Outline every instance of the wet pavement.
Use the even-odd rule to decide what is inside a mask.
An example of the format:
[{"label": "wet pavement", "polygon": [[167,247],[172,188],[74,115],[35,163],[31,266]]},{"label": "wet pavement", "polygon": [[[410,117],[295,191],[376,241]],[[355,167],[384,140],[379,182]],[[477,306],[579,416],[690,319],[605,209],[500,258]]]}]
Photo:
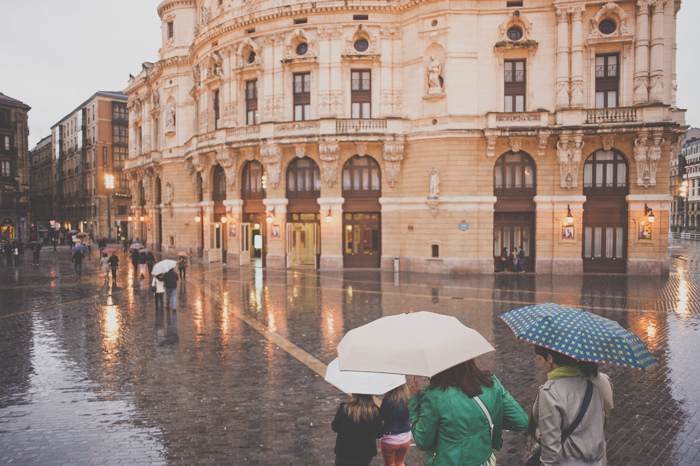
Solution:
[{"label": "wet pavement", "polygon": [[[612,319],[639,335],[662,364],[647,374],[605,365],[615,387],[615,406],[607,431],[609,465],[700,465],[700,376],[694,370],[700,357],[700,243],[671,243],[671,276],[662,278],[611,276],[560,277],[508,274],[489,276],[448,276],[382,273],[375,271],[317,272],[313,270],[279,271],[192,263],[185,286],[181,284],[177,311],[157,314],[146,281],[135,280],[130,262],[122,255],[116,288],[104,283],[95,250],[84,264],[83,279],[75,278],[68,248],[42,251],[41,266],[31,266],[31,255],[25,254],[19,267],[0,265],[0,464],[53,465],[112,464],[184,464],[333,465],[335,436],[329,427],[337,406],[346,396],[323,380],[319,373],[336,356],[335,347],[346,331],[385,315],[424,310],[452,315],[482,333],[498,351],[480,358],[480,364],[492,370],[522,406],[527,407],[547,375],[526,344],[517,341],[498,315],[521,306],[549,301],[583,308]],[[506,433],[504,447],[496,456],[500,465],[523,464],[523,434]],[[425,455],[412,446],[406,461],[409,466],[425,465]]]}]

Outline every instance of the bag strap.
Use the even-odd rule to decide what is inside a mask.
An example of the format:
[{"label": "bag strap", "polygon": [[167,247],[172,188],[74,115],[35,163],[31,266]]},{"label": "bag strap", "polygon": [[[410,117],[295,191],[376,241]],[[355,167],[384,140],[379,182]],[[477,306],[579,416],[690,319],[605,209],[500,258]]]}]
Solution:
[{"label": "bag strap", "polygon": [[491,418],[490,414],[485,406],[478,396],[476,396],[473,398],[483,411],[488,421],[490,429],[491,438],[493,438],[493,435],[494,425]]},{"label": "bag strap", "polygon": [[592,397],[593,387],[593,383],[588,379],[586,379],[587,383],[587,386],[583,401],[577,416],[569,427],[562,433],[562,437],[561,441],[562,445],[574,431],[578,427],[586,413],[591,401]]}]

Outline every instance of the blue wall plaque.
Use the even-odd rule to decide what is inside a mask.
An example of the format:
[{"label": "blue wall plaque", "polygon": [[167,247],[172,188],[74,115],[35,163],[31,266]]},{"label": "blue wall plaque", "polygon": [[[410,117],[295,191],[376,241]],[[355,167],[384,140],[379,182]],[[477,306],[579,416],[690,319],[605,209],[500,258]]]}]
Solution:
[{"label": "blue wall plaque", "polygon": [[469,226],[466,222],[461,222],[459,225],[459,229],[462,230],[466,230],[470,227]]}]

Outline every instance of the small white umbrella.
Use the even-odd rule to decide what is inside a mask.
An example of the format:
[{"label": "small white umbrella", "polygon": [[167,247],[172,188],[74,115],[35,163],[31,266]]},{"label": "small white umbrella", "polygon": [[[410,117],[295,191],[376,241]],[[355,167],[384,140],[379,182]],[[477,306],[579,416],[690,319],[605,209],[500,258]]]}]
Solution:
[{"label": "small white umbrella", "polygon": [[341,370],[401,374],[430,377],[451,367],[481,355],[495,350],[482,335],[475,330],[467,327],[454,317],[427,312],[418,312],[384,317],[348,332],[339,344],[337,348]]},{"label": "small white umbrella", "polygon": [[161,261],[154,265],[152,270],[151,275],[159,275],[165,273],[169,271],[177,266],[177,262],[173,260],[166,260]]},{"label": "small white umbrella", "polygon": [[338,361],[338,357],[329,363],[326,371],[325,380],[346,393],[355,394],[381,395],[397,387],[406,383],[406,378],[402,375],[377,373],[346,371],[340,371]]}]

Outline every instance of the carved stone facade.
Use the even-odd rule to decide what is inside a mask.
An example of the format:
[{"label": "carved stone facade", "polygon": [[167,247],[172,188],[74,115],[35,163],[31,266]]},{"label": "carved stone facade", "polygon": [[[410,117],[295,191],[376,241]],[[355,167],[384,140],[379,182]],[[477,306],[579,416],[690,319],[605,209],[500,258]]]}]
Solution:
[{"label": "carved stone facade", "polygon": [[[483,1],[471,6],[423,2],[383,4],[372,20],[346,21],[359,7],[352,1],[329,8],[313,3],[300,10],[282,8],[270,0],[255,0],[219,5],[213,0],[165,1],[158,6],[162,20],[185,24],[173,38],[164,38],[162,60],[145,66],[128,87],[132,152],[126,168],[131,172],[160,166],[164,182],[171,185],[171,219],[162,226],[167,250],[194,249],[206,259],[220,260],[220,253],[190,220],[201,215],[205,233],[224,216],[237,226],[263,224],[265,265],[280,268],[294,265],[286,224],[317,220],[319,234],[317,267],[330,269],[356,266],[347,252],[356,227],[375,232],[371,267],[392,268],[395,256],[408,271],[455,272],[492,273],[500,218],[533,218],[527,229],[533,242],[529,270],[541,273],[583,273],[583,235],[593,207],[624,204],[625,273],[647,273],[651,263],[662,271],[668,245],[661,239],[665,215],[656,215],[653,247],[640,243],[635,236],[642,198],[657,211],[666,211],[665,160],[684,120],[675,103],[674,8],[664,1],[614,2],[558,1],[503,10]],[[226,249],[232,263],[248,263],[239,238],[229,237]],[[575,238],[567,241],[557,237],[569,207],[575,215]],[[472,30],[475,21],[487,28],[467,52],[463,47],[462,30]],[[623,188],[604,191],[614,173]],[[150,204],[131,208],[159,211],[151,196]],[[375,223],[369,226],[354,224],[356,219]],[[600,74],[613,78],[601,85]],[[601,66],[600,57],[615,57]],[[151,191],[158,176],[153,168]],[[609,171],[605,161],[616,160]]]}]

